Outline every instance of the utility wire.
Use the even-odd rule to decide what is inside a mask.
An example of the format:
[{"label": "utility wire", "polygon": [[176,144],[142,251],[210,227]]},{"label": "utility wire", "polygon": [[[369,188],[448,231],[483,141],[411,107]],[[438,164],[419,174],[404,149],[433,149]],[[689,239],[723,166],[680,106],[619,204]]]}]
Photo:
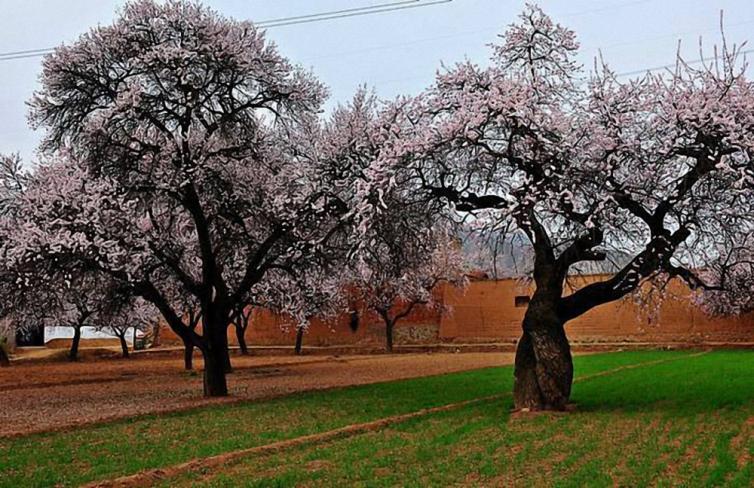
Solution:
[{"label": "utility wire", "polygon": [[380,13],[411,9],[449,3],[453,2],[455,0],[434,0],[414,3],[406,5],[398,5],[393,7],[379,8],[375,8],[371,10],[363,12],[354,12],[328,16],[318,17],[313,19],[281,22],[272,24],[262,24],[261,27],[269,28],[276,27],[293,25],[330,20],[337,19],[375,14]]},{"label": "utility wire", "polygon": [[[352,17],[370,15],[409,9],[420,8],[453,2],[455,0],[401,0],[368,6],[317,13],[262,21],[255,23],[256,27],[270,28],[318,22]],[[4,61],[37,57],[54,52],[55,48],[44,48],[28,50],[16,51],[0,53],[0,61]]]},{"label": "utility wire", "polygon": [[[636,75],[667,69],[674,68],[677,63],[671,63],[665,65],[619,73],[614,76],[619,77],[624,77]],[[721,58],[721,56],[711,56],[689,61],[684,60],[684,64],[699,64],[708,61],[716,60]],[[754,53],[754,48],[740,51],[736,54],[743,55]]]},{"label": "utility wire", "polygon": [[396,1],[374,5],[338,10],[295,16],[267,20],[254,23],[257,25],[262,26],[268,24],[274,24],[309,19],[313,19],[325,16],[363,12],[381,8],[384,8],[409,4],[421,3],[422,0],[403,0],[399,1]]}]

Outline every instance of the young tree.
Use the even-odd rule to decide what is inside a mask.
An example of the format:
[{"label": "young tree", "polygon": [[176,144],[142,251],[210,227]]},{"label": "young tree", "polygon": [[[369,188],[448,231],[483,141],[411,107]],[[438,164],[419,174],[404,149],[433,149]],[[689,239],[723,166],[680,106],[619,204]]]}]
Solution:
[{"label": "young tree", "polygon": [[[226,396],[227,332],[234,312],[271,269],[297,274],[302,265],[324,253],[333,243],[344,241],[351,217],[348,210],[358,172],[318,156],[312,141],[320,129],[317,117],[325,91],[311,75],[290,64],[253,24],[228,19],[193,2],[140,0],[127,4],[113,25],[98,27],[45,58],[40,89],[31,101],[31,120],[47,133],[41,149],[59,160],[40,170],[32,190],[26,192],[22,231],[14,233],[12,245],[6,246],[6,259],[21,269],[32,261],[44,261],[48,274],[64,273],[67,267],[77,266],[105,272],[154,305],[179,337],[200,350],[204,358],[204,393],[209,396]],[[165,294],[164,282],[175,282],[198,303],[203,325],[199,334]]]},{"label": "young tree", "polygon": [[35,327],[60,327],[73,329],[73,334],[68,357],[69,361],[78,361],[83,328],[101,329],[114,315],[113,311],[122,307],[123,299],[117,286],[105,275],[94,273],[84,273],[61,275],[59,280],[46,279],[45,274],[32,268],[26,268],[25,275],[21,275],[15,280],[18,285],[13,300],[8,307],[12,309],[11,318],[21,329],[29,329]]},{"label": "young tree", "polygon": [[[485,69],[465,61],[438,75],[435,86],[414,100],[400,100],[383,114],[389,141],[369,172],[371,182],[361,188],[368,202],[359,208],[366,228],[371,215],[377,215],[391,192],[432,198],[448,203],[448,210],[484,223],[490,232],[519,232],[526,236],[534,252],[533,278],[536,288],[524,317],[515,363],[514,403],[518,409],[564,409],[569,399],[574,369],[564,324],[595,307],[623,297],[658,276],[679,277],[693,287],[716,287],[722,283],[705,283],[694,271],[705,266],[706,249],[725,249],[742,242],[741,232],[753,226],[754,88],[741,71],[737,49],[724,44],[714,63],[697,69],[680,60],[672,72],[649,73],[638,79],[622,81],[601,64],[587,81],[574,60],[578,45],[573,32],[555,23],[537,7],[528,6],[518,24],[511,25],[494,50],[492,66]],[[604,261],[611,250],[628,256],[627,263],[612,275],[565,295],[564,280],[578,263]]]},{"label": "young tree", "polygon": [[[385,324],[385,348],[388,353],[393,353],[393,336],[395,325],[402,319],[406,317],[419,305],[431,308],[441,306],[441,302],[434,300],[433,294],[440,283],[447,283],[454,286],[463,286],[465,283],[463,255],[458,242],[450,237],[446,230],[435,230],[427,233],[419,246],[414,245],[420,243],[410,234],[399,231],[394,234],[388,234],[384,228],[380,234],[383,240],[379,244],[383,249],[373,247],[362,262],[364,266],[360,272],[355,273],[354,285],[359,292],[360,301],[377,314]],[[405,236],[411,237],[407,243],[402,240]]]},{"label": "young tree", "polygon": [[343,273],[330,272],[326,275],[319,273],[310,273],[307,280],[297,280],[289,285],[289,289],[295,296],[294,302],[287,307],[288,315],[292,316],[295,322],[296,336],[294,347],[294,354],[302,355],[304,334],[310,330],[312,318],[316,318],[324,322],[333,319],[346,310],[345,301],[346,286],[348,285],[343,279]]},{"label": "young tree", "polygon": [[152,325],[155,317],[158,313],[152,305],[142,299],[131,297],[125,293],[120,297],[114,297],[112,305],[99,316],[96,328],[100,332],[117,337],[121,347],[122,358],[130,358],[127,336],[132,333],[134,348],[138,332],[146,332]]},{"label": "young tree", "polygon": [[251,321],[252,315],[254,308],[253,306],[240,304],[236,308],[233,322],[236,334],[236,337],[241,355],[250,355],[246,341],[246,332]]}]

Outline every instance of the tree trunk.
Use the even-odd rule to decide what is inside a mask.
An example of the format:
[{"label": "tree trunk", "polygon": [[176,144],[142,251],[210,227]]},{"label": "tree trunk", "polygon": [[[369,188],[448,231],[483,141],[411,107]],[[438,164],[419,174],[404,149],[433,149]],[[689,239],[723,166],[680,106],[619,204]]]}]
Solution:
[{"label": "tree trunk", "polygon": [[294,350],[296,355],[301,355],[302,353],[302,349],[304,332],[304,328],[302,327],[298,327],[296,337],[295,346]]},{"label": "tree trunk", "polygon": [[78,355],[81,336],[81,327],[77,325],[74,329],[74,336],[72,340],[71,347],[68,356],[69,361],[78,361]]},{"label": "tree trunk", "polygon": [[10,366],[10,359],[7,352],[5,348],[5,344],[4,343],[0,343],[0,367],[5,367]]},{"label": "tree trunk", "polygon": [[188,371],[193,370],[193,361],[194,345],[190,343],[184,343],[184,368]]},{"label": "tree trunk", "polygon": [[210,397],[219,397],[228,395],[226,374],[231,371],[231,366],[228,347],[228,329],[230,322],[226,313],[220,307],[213,310],[208,310],[202,314],[203,320],[203,332],[204,340],[201,349],[204,361],[204,395]]},{"label": "tree trunk", "polygon": [[249,355],[249,352],[245,338],[245,328],[238,324],[235,325],[236,332],[236,336],[237,340],[240,350],[241,355]]},{"label": "tree trunk", "polygon": [[393,335],[394,323],[391,321],[386,321],[386,352],[391,353],[393,352]]},{"label": "tree trunk", "polygon": [[152,342],[151,343],[149,347],[152,348],[159,347],[160,345],[160,340],[161,322],[157,321],[153,328]]},{"label": "tree trunk", "polygon": [[204,372],[203,377],[204,391],[204,395],[208,397],[220,397],[228,395],[226,376],[226,370],[228,362],[228,353],[227,348],[217,347],[210,346],[202,349],[204,361]]},{"label": "tree trunk", "polygon": [[124,335],[121,336],[119,336],[119,339],[123,358],[129,358],[129,348],[127,342]]},{"label": "tree trunk", "polygon": [[229,344],[227,336],[229,324],[225,324],[222,328],[222,336],[218,342],[220,344],[218,353],[222,360],[224,367],[224,371],[227,375],[233,372],[232,365],[229,352]]},{"label": "tree trunk", "polygon": [[547,410],[564,410],[570,397],[573,375],[573,367],[570,347],[564,329],[564,324],[557,314],[557,298],[539,298],[537,292],[530,303],[523,321],[523,334],[518,344],[515,361],[514,405],[516,409]]}]

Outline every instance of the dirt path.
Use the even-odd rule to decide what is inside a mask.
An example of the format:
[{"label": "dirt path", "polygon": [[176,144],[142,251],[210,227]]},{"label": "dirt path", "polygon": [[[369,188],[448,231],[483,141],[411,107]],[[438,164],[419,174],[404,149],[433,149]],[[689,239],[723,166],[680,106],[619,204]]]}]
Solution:
[{"label": "dirt path", "polygon": [[[234,357],[235,372],[229,376],[230,398],[208,400],[201,397],[201,371],[192,374],[181,370],[181,360],[177,358],[152,358],[74,363],[21,364],[0,370],[0,437],[24,435],[31,433],[66,429],[75,426],[152,413],[163,413],[213,404],[274,397],[302,391],[372,383],[447,373],[513,363],[513,353],[465,353],[461,354],[417,354],[329,357],[315,356],[293,357]],[[201,361],[197,360],[196,368],[201,368]]]}]

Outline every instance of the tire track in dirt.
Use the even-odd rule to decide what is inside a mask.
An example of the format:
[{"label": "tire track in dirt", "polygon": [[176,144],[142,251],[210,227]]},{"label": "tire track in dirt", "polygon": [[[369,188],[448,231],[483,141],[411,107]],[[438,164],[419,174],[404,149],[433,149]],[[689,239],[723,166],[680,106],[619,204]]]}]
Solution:
[{"label": "tire track in dirt", "polygon": [[[498,394],[430,408],[358,424],[354,424],[331,430],[290,439],[202,458],[198,458],[173,466],[143,471],[132,475],[86,484],[83,488],[131,488],[151,486],[155,484],[180,475],[192,472],[199,472],[229,464],[250,456],[271,454],[295,447],[319,444],[379,430],[403,422],[437,413],[457,410],[462,408],[508,397],[510,392]],[[628,370],[698,357],[710,351],[701,352],[673,358],[656,360],[628,365],[576,378],[573,383],[578,383]]]}]

